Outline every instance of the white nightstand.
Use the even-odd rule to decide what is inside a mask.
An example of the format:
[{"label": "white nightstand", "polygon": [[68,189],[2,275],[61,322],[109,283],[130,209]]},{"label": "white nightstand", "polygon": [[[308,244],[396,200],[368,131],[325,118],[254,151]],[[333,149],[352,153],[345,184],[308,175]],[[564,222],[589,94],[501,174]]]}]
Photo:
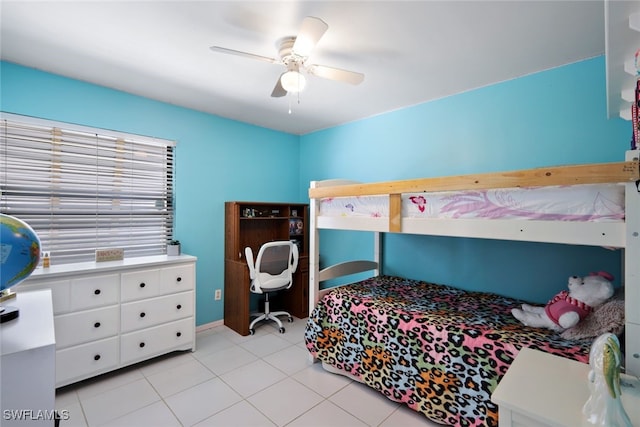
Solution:
[{"label": "white nightstand", "polygon": [[[492,401],[499,405],[499,422],[501,427],[540,426],[553,426],[576,427],[582,425],[582,407],[589,397],[588,380],[589,365],[524,347],[520,352],[492,395]],[[630,387],[624,386],[622,392],[623,405],[634,426],[640,426],[640,381],[627,375],[622,375],[623,384],[630,384]]]},{"label": "white nightstand", "polygon": [[15,299],[2,302],[8,306],[19,307],[19,317],[1,324],[0,329],[0,407],[3,411],[0,415],[0,423],[1,427],[54,426],[55,386],[55,339],[51,290],[41,290],[17,295]]}]

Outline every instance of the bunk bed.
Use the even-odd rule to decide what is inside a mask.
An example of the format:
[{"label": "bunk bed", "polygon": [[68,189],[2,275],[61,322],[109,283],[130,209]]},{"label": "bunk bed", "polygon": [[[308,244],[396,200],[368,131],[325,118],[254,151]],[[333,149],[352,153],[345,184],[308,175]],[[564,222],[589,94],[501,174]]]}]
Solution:
[{"label": "bunk bed", "polygon": [[[565,340],[556,332],[522,326],[509,313],[522,301],[483,292],[467,292],[447,286],[381,275],[381,233],[400,233],[559,243],[624,249],[624,275],[626,371],[635,374],[640,374],[640,281],[640,254],[640,204],[638,150],[628,151],[624,162],[554,167],[508,172],[363,184],[340,180],[314,181],[310,188],[310,314],[305,333],[306,346],[314,360],[321,361],[326,370],[351,377],[376,389],[392,400],[404,403],[436,422],[452,425],[497,425],[498,409],[490,400],[491,394],[521,348],[527,346],[584,362],[588,362],[589,340]],[[374,231],[373,259],[348,261],[319,270],[320,229]],[[320,282],[360,272],[370,272],[371,277],[346,285],[321,289]],[[526,207],[529,194],[541,193],[542,207]],[[546,199],[566,202],[570,211],[564,214]],[[585,205],[596,210],[587,213]]]}]

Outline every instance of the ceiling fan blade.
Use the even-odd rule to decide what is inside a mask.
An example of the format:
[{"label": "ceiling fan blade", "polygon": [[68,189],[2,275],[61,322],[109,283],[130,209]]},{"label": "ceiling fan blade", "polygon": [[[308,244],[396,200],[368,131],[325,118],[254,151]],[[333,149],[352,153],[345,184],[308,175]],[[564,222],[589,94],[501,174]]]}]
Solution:
[{"label": "ceiling fan blade", "polygon": [[311,74],[323,78],[349,83],[355,85],[360,84],[364,79],[364,74],[321,65],[310,65],[307,70]]},{"label": "ceiling fan blade", "polygon": [[287,91],[282,87],[280,77],[279,77],[275,86],[272,92],[271,97],[282,97],[287,95]]},{"label": "ceiling fan blade", "polygon": [[230,49],[218,46],[211,46],[210,49],[214,52],[229,54],[255,59],[271,63],[279,63],[280,61],[276,59],[258,55],[253,54],[241,51]]},{"label": "ceiling fan blade", "polygon": [[294,53],[302,57],[308,57],[320,39],[328,29],[328,25],[319,18],[309,16],[304,18],[292,49]]}]

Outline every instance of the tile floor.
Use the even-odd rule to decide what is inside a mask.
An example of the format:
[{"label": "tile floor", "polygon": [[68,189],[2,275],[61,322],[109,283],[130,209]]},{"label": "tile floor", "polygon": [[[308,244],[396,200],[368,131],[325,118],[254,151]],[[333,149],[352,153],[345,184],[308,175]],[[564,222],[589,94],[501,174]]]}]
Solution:
[{"label": "tile floor", "polygon": [[294,323],[286,323],[286,334],[279,334],[273,324],[264,324],[258,327],[254,336],[243,337],[222,325],[197,333],[195,352],[174,353],[59,389],[56,395],[56,409],[68,411],[69,417],[61,422],[61,427],[82,426],[136,427],[183,426],[257,426],[261,427],[274,426],[301,427],[306,426],[378,426],[385,427],[418,426],[438,426],[427,420],[424,416],[386,398],[368,387],[341,376],[325,372],[318,363],[312,364],[303,343],[305,320],[295,319]]}]

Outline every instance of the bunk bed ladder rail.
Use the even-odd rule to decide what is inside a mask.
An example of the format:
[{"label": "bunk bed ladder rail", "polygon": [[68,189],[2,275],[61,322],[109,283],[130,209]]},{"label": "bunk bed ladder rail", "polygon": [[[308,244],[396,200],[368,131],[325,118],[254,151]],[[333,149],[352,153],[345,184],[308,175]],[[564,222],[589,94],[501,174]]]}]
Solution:
[{"label": "bunk bed ladder rail", "polygon": [[[627,374],[640,376],[640,311],[637,306],[640,302],[640,194],[638,187],[639,180],[625,184],[625,216],[626,228],[623,270],[624,274],[625,300],[625,369]],[[626,161],[639,163],[639,150],[626,152]]]}]

